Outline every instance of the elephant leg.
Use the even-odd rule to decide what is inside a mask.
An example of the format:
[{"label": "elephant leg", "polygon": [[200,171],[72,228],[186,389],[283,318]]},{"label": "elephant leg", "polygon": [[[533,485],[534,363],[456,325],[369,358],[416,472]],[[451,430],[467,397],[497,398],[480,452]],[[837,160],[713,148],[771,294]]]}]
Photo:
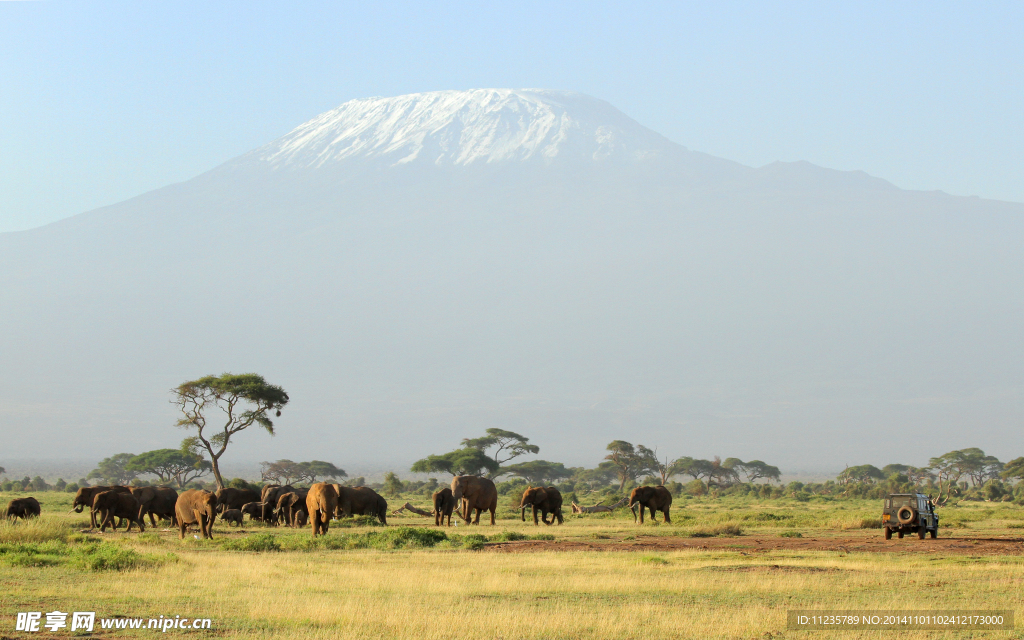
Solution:
[{"label": "elephant leg", "polygon": [[496,524],[495,517],[496,507],[493,507],[489,509],[490,513],[491,524],[492,526]]},{"label": "elephant leg", "polygon": [[[536,505],[532,505],[532,515],[535,526],[538,525],[538,509]],[[543,515],[542,518],[543,520]]]},{"label": "elephant leg", "polygon": [[642,525],[644,523],[645,513],[646,507],[642,504],[640,505],[639,514],[639,520]]},{"label": "elephant leg", "polygon": [[671,523],[670,516],[670,508],[667,507],[663,510],[664,520],[667,523]]},{"label": "elephant leg", "polygon": [[179,520],[178,522],[179,534],[179,538],[184,540],[187,526],[184,522]]}]

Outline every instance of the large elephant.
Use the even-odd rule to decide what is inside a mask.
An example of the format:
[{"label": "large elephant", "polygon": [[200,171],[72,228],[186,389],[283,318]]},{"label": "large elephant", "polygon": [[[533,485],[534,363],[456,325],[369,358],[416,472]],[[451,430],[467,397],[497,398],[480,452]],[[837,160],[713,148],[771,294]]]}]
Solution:
[{"label": "large elephant", "polygon": [[155,497],[146,510],[149,515],[152,524],[155,526],[154,516],[163,519],[170,519],[172,527],[177,525],[175,510],[175,505],[178,497],[178,493],[175,489],[168,487],[157,487]]},{"label": "large elephant", "polygon": [[175,506],[175,511],[179,529],[179,537],[183,540],[189,525],[197,525],[200,529],[203,539],[212,538],[212,530],[217,514],[217,500],[215,494],[204,490],[188,490],[178,496]]},{"label": "large elephant", "polygon": [[[277,504],[278,521],[293,527],[300,526],[296,524],[297,514],[300,512],[306,512],[306,505],[305,498],[308,493],[308,489],[295,489],[297,490],[279,496]],[[308,518],[308,511],[306,515]]]},{"label": "large elephant", "polygon": [[133,523],[138,525],[141,533],[145,531],[144,522],[140,513],[139,501],[130,493],[124,493],[111,490],[98,493],[94,496],[93,511],[101,515],[100,529],[103,533],[108,525],[112,526],[115,531],[119,527],[114,522],[115,517],[128,521],[127,531],[130,531]]},{"label": "large elephant", "polygon": [[251,502],[243,505],[241,512],[245,515],[249,515],[250,519],[260,521],[267,523],[273,523],[275,514],[273,505],[263,502]]},{"label": "large elephant", "polygon": [[452,481],[451,488],[454,501],[463,500],[462,506],[464,510],[462,518],[469,525],[472,511],[476,509],[476,515],[473,524],[479,524],[480,515],[484,511],[490,511],[491,524],[495,525],[495,514],[497,507],[497,490],[492,480],[476,476],[456,476]]},{"label": "large elephant", "polygon": [[30,497],[14,499],[9,503],[6,512],[6,517],[10,519],[34,517],[38,517],[41,513],[41,505],[35,498],[30,496]]},{"label": "large elephant", "polygon": [[349,517],[355,515],[365,515],[376,516],[382,524],[387,524],[387,502],[384,498],[368,487],[351,487],[335,484],[333,486],[339,495],[338,506],[336,513],[338,517]]},{"label": "large elephant", "polygon": [[[562,512],[562,496],[556,487],[529,487],[524,491],[519,508],[521,512],[521,519],[525,522],[525,508],[532,506],[533,524],[538,525],[538,511],[541,511],[541,520],[547,525],[554,524],[555,520],[560,524],[564,523]],[[548,513],[552,514],[551,522],[546,521]]]},{"label": "large elephant", "polygon": [[102,492],[111,490],[124,493],[131,493],[130,488],[121,486],[95,486],[91,487],[82,487],[78,489],[72,503],[72,510],[80,514],[87,507],[90,511],[90,521],[92,529],[97,527],[96,514],[93,510],[93,504],[95,496]]},{"label": "large elephant", "polygon": [[174,522],[174,507],[177,497],[177,493],[174,489],[167,487],[134,487],[130,489],[132,495],[140,502],[140,519],[148,514],[152,526],[156,526],[156,517],[166,518]]},{"label": "large elephant", "polygon": [[327,483],[317,483],[311,486],[306,498],[306,507],[312,527],[313,538],[320,534],[327,534],[329,520],[334,517],[338,507],[338,493],[332,485]]},{"label": "large elephant", "polygon": [[655,514],[658,510],[662,512],[666,523],[671,523],[670,510],[672,499],[671,493],[662,485],[654,487],[650,486],[643,486],[632,489],[628,505],[636,520],[636,505],[639,504],[639,522],[643,524],[645,508],[650,510],[651,521],[656,521]]},{"label": "large elephant", "polygon": [[457,503],[453,496],[452,491],[448,486],[435,492],[432,497],[433,501],[433,509],[435,517],[435,526],[441,526],[447,517],[447,526],[451,527],[451,517]]},{"label": "large elephant", "polygon": [[220,512],[237,509],[238,510],[247,503],[261,501],[261,493],[250,489],[240,489],[232,487],[217,490],[216,495],[218,502],[218,508]]},{"label": "large elephant", "polygon": [[259,501],[268,503],[273,505],[277,504],[278,500],[281,495],[295,491],[294,487],[287,485],[283,486],[276,484],[263,486]]}]

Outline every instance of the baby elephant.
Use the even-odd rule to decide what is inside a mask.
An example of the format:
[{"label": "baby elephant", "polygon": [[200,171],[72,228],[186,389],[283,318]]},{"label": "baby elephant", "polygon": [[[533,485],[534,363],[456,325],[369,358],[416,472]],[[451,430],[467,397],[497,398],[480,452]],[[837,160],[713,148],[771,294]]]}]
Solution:
[{"label": "baby elephant", "polygon": [[237,509],[232,509],[226,510],[220,516],[222,521],[228,523],[235,523],[239,526],[242,526],[243,520],[243,515],[241,510]]},{"label": "baby elephant", "polygon": [[251,502],[244,505],[241,509],[242,515],[249,515],[250,519],[261,521],[268,523],[273,523],[275,514],[272,504],[265,502]]}]

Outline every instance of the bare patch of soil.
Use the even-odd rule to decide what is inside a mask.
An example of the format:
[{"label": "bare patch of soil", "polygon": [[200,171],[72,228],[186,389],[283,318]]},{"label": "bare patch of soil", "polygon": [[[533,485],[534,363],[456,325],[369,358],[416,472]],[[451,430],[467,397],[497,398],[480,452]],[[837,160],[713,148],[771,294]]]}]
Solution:
[{"label": "bare patch of soil", "polygon": [[809,536],[798,538],[787,538],[770,535],[754,534],[735,537],[698,538],[660,536],[637,536],[636,540],[606,540],[592,541],[572,540],[503,542],[486,544],[485,550],[493,552],[514,553],[556,551],[636,551],[727,550],[746,555],[772,551],[816,551],[886,553],[913,553],[970,556],[1024,555],[1024,537],[970,537],[961,535],[922,540],[909,536],[902,539],[884,540],[881,530],[870,530],[869,532],[843,533],[826,536]]}]

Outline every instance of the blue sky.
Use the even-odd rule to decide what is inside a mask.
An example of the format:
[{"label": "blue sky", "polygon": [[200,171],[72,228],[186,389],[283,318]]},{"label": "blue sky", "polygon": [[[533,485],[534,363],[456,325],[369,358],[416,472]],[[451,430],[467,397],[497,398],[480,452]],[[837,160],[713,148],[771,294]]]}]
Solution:
[{"label": "blue sky", "polygon": [[1024,202],[1024,3],[609,3],[462,3],[70,2],[42,0],[0,3],[0,232],[30,228],[191,177],[282,134],[306,120],[349,99],[443,89],[487,87],[539,87],[580,91],[606,100],[645,125],[690,148],[757,166],[777,160],[807,160],[836,169],[861,169],[905,187]]}]

